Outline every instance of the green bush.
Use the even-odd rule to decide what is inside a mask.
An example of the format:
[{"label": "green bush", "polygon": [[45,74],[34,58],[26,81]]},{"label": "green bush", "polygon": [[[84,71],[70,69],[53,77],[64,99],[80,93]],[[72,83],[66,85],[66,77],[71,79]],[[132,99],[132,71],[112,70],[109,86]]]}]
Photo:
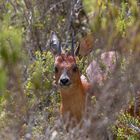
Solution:
[{"label": "green bush", "polygon": [[117,137],[116,139],[119,140],[126,140],[124,139],[131,140],[139,140],[140,136],[139,135],[140,128],[139,130],[140,124],[139,118],[134,117],[130,115],[130,114],[126,112],[125,114],[124,112],[120,114],[117,120],[116,125],[114,128],[114,133],[115,133]]}]

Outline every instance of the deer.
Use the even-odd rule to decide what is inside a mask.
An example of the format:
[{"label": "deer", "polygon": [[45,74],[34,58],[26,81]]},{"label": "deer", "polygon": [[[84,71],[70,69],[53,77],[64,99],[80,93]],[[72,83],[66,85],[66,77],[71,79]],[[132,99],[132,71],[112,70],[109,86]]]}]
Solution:
[{"label": "deer", "polygon": [[58,86],[58,88],[60,92],[61,101],[60,106],[60,114],[64,117],[68,114],[69,114],[69,118],[70,120],[74,119],[78,124],[81,121],[86,108],[86,103],[87,93],[90,92],[91,88],[91,84],[84,78],[81,78],[81,75],[78,67],[76,61],[76,57],[74,53],[74,43],[72,38],[71,51],[72,52],[62,52],[62,49],[61,44],[56,34],[53,31],[51,38],[51,45],[53,48],[54,60],[54,67],[55,77],[55,81]]}]

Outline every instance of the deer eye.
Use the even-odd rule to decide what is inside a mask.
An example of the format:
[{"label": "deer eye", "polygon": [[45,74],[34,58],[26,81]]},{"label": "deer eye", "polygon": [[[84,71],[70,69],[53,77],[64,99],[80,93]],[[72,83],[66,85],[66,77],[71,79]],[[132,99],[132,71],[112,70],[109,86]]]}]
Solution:
[{"label": "deer eye", "polygon": [[55,73],[58,73],[58,67],[56,66],[54,66],[54,69]]},{"label": "deer eye", "polygon": [[74,65],[72,70],[74,71],[72,72],[77,72],[78,70],[78,69],[77,65]]}]

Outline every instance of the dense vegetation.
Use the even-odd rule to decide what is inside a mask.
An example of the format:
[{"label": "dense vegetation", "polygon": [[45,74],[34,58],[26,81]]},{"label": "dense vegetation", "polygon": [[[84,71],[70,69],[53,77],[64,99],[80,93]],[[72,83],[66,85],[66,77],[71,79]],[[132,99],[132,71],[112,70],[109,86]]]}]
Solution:
[{"label": "dense vegetation", "polygon": [[[140,52],[140,4],[138,0],[110,0],[106,1],[96,0],[85,0],[81,1],[51,0],[1,0],[0,3],[0,139],[5,140],[19,139],[36,140],[55,140],[66,139],[79,140],[83,139],[106,140],[106,139],[113,140],[140,140],[140,91],[139,87],[140,79],[140,64],[139,60]],[[54,71],[53,67],[54,61],[54,57],[50,51],[50,35],[52,31],[55,31],[61,39],[63,46],[69,46],[71,30],[71,26],[75,32],[75,44],[79,45],[83,38],[90,34],[90,35],[94,41],[89,45],[92,46],[92,51],[84,56],[79,56],[77,60],[80,70],[84,75],[89,62],[94,59],[99,62],[101,68],[105,71],[106,67],[100,60],[100,56],[103,52],[114,51],[119,54],[119,58],[117,61],[117,65],[113,73],[109,73],[107,80],[104,81],[102,85],[95,85],[95,91],[100,92],[101,95],[97,101],[94,97],[91,97],[91,107],[89,112],[85,119],[82,127],[78,126],[75,128],[71,128],[68,133],[65,128],[66,127],[59,115],[60,97],[54,81]],[[73,11],[72,20],[71,19],[71,11]]]}]

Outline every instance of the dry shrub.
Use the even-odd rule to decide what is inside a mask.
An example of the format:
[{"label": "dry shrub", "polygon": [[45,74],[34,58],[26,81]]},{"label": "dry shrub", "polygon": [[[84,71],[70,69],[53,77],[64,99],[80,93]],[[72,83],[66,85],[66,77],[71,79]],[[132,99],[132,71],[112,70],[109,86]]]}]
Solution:
[{"label": "dry shrub", "polygon": [[[127,110],[129,105],[133,104],[134,106],[131,110],[131,114],[139,121],[139,96],[138,97],[140,78],[139,69],[140,65],[139,61],[140,51],[140,24],[139,20],[140,16],[139,6],[137,1],[114,1],[106,2],[86,0],[82,2],[79,1],[80,10],[76,14],[72,25],[76,33],[75,42],[82,37],[92,33],[94,36],[94,42],[92,52],[87,56],[78,61],[81,69],[85,74],[85,68],[93,59],[98,61],[102,53],[110,51],[116,51],[120,57],[114,70],[110,73],[108,78],[104,81],[100,87],[98,84],[93,85],[96,93],[97,91],[98,97],[96,101],[94,97],[89,97],[91,102],[84,117],[82,125],[78,125],[74,128],[69,128],[69,132],[66,128],[66,125],[58,114],[59,104],[60,100],[56,89],[53,85],[53,59],[50,55],[45,55],[50,60],[44,59],[44,52],[49,51],[49,38],[52,30],[56,31],[60,37],[64,47],[67,43],[69,47],[69,38],[70,34],[69,25],[69,17],[71,8],[71,2],[54,0],[34,1],[25,0],[21,2],[11,0],[5,4],[3,0],[0,4],[0,10],[3,14],[0,14],[1,21],[5,21],[4,16],[10,10],[10,18],[8,21],[8,27],[19,27],[24,30],[23,35],[24,40],[23,47],[23,53],[28,52],[25,57],[29,56],[29,60],[25,59],[17,61],[16,64],[10,63],[4,63],[3,67],[7,70],[7,76],[9,80],[7,84],[7,88],[5,94],[8,92],[9,97],[2,101],[2,105],[3,109],[0,113],[0,119],[3,123],[0,129],[0,139],[15,139],[56,140],[67,140],[71,139],[82,140],[88,139],[101,140],[114,140],[115,138],[112,127],[115,123],[119,130],[120,124],[121,123],[116,123],[116,120],[121,122],[118,118],[121,111]],[[124,131],[121,133],[121,139],[131,138],[140,139],[136,136],[138,131],[133,130],[134,134]],[[40,56],[36,59],[35,53],[38,49]],[[124,129],[128,126],[126,121],[126,125],[120,127]],[[133,120],[130,125],[135,127],[139,130],[133,123]],[[30,81],[33,84],[33,88],[30,88]],[[118,130],[115,134],[116,135],[120,134]],[[2,61],[6,62],[2,57]]]}]

